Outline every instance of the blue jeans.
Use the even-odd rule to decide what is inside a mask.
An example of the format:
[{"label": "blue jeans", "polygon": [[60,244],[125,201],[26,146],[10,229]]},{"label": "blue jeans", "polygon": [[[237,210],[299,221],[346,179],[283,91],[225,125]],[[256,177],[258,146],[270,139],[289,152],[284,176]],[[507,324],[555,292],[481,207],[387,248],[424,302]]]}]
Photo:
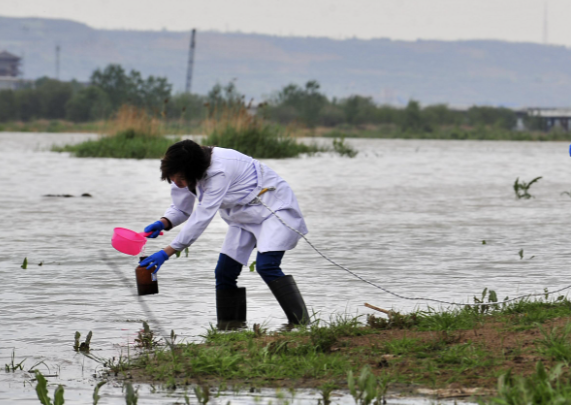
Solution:
[{"label": "blue jeans", "polygon": [[[215,270],[216,290],[233,289],[237,288],[237,279],[241,272],[243,265],[226,255],[221,253]],[[274,251],[262,253],[258,252],[256,260],[256,269],[258,273],[266,283],[270,282],[284,276],[280,267],[282,259],[285,253],[284,251]]]}]

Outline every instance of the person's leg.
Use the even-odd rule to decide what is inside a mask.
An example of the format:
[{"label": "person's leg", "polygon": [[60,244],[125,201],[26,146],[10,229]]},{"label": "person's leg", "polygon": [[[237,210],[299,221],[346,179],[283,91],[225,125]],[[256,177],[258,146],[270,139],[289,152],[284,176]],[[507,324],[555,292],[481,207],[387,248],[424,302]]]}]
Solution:
[{"label": "person's leg", "polygon": [[220,329],[226,329],[241,326],[246,320],[246,288],[237,288],[237,280],[242,268],[241,264],[225,254],[221,253],[215,271],[216,289],[217,324]]},{"label": "person's leg", "polygon": [[255,245],[256,241],[253,234],[237,226],[230,226],[227,233],[215,271],[216,285],[216,298],[218,327],[224,329],[245,322],[247,313],[246,304],[246,287],[237,288],[237,279],[241,272],[243,266],[242,263],[246,263]]},{"label": "person's leg", "polygon": [[243,265],[225,254],[221,253],[215,270],[216,290],[235,289],[237,288],[237,279],[241,272]]},{"label": "person's leg", "polygon": [[290,324],[305,324],[309,322],[309,315],[303,298],[292,276],[291,275],[285,276],[281,269],[280,265],[285,252],[283,251],[272,251],[274,252],[257,253],[256,267],[259,274],[268,285],[287,317]]},{"label": "person's leg", "polygon": [[267,284],[279,278],[284,277],[284,274],[281,269],[281,261],[285,253],[284,251],[273,251],[271,252],[257,253],[256,264],[256,269],[258,273]]}]

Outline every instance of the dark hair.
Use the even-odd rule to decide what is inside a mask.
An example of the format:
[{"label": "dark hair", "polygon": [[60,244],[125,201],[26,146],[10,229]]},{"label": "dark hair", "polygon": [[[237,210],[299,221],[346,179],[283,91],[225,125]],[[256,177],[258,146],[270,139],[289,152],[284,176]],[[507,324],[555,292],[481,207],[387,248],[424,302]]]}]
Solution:
[{"label": "dark hair", "polygon": [[189,140],[183,140],[172,145],[168,148],[161,162],[160,171],[161,169],[161,180],[165,180],[171,183],[170,178],[180,173],[187,182],[189,190],[194,190],[197,181],[202,179],[210,164],[212,148],[198,145],[196,142]]}]

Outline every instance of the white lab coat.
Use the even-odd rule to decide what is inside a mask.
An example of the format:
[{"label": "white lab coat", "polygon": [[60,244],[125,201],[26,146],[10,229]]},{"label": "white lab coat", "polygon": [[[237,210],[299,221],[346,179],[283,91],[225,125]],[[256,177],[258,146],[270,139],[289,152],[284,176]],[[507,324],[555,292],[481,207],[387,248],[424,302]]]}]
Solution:
[{"label": "white lab coat", "polygon": [[275,191],[267,191],[259,197],[263,202],[274,210],[288,225],[304,234],[308,232],[304,219],[293,191],[285,181],[266,165],[248,156],[233,150],[215,147],[212,151],[211,163],[203,179],[197,182],[196,195],[185,188],[179,188],[172,182],[171,187],[172,204],[163,215],[176,227],[186,221],[184,227],[169,246],[179,251],[193,244],[206,228],[218,210],[229,227],[221,252],[246,266],[254,246],[260,252],[293,250],[301,236],[286,227],[263,205],[252,203],[262,189],[274,187]]}]

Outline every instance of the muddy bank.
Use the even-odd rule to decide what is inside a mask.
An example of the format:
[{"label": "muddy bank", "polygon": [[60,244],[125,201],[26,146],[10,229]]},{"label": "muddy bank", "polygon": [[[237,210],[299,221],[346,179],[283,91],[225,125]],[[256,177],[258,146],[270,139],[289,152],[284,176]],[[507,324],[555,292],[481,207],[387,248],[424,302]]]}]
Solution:
[{"label": "muddy bank", "polygon": [[[393,314],[389,319],[371,315],[367,319],[340,317],[326,324],[318,320],[308,327],[295,330],[269,333],[262,329],[222,332],[212,328],[206,332],[204,344],[176,344],[172,350],[166,347],[147,347],[134,359],[107,365],[110,373],[120,378],[162,385],[174,388],[194,384],[252,390],[262,387],[312,388],[325,392],[334,389],[354,389],[363,380],[363,391],[369,386],[384,394],[425,395],[442,398],[492,397],[503,393],[497,390],[499,379],[514,376],[518,378],[536,378],[539,363],[548,370],[571,360],[570,325],[571,303],[561,297],[556,301],[521,302],[507,305],[496,304],[443,312],[417,312],[405,315]],[[570,373],[565,369],[560,376],[565,377]]]}]

